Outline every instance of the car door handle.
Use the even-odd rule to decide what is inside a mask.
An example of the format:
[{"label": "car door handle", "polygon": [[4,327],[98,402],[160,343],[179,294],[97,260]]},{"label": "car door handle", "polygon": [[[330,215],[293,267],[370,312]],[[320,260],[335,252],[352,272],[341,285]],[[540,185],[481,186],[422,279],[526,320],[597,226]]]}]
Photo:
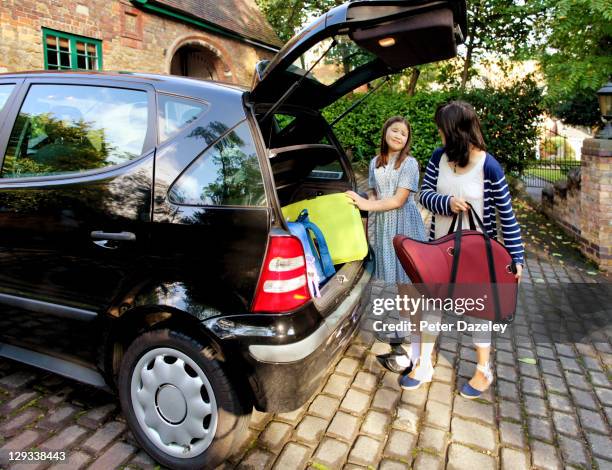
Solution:
[{"label": "car door handle", "polygon": [[91,238],[95,240],[102,240],[125,241],[136,241],[136,235],[131,232],[113,232],[95,231],[91,231]]}]

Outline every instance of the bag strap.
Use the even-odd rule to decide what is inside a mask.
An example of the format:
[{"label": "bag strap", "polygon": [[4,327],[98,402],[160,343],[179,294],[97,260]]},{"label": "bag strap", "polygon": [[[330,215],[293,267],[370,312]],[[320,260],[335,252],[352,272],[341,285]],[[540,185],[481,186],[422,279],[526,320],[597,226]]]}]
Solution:
[{"label": "bag strap", "polygon": [[448,296],[452,298],[454,291],[455,283],[457,275],[459,260],[461,249],[462,227],[462,216],[458,220],[458,226],[456,232],[455,230],[453,257],[453,261],[451,271],[451,275],[449,288],[449,292]]},{"label": "bag strap", "polygon": [[473,209],[468,211],[468,218],[469,222],[470,230],[476,230],[476,225],[474,220],[475,210],[474,212]]},{"label": "bag strap", "polygon": [[495,312],[495,318],[496,322],[501,322],[501,308],[496,276],[495,266],[491,239],[486,230],[483,221],[473,208],[468,202],[470,214],[474,216],[481,229],[485,239],[485,245],[486,249],[490,280],[492,287]]},{"label": "bag strap", "polygon": [[460,214],[456,213],[453,216],[449,230],[447,234],[448,235],[454,232],[455,232],[455,228],[457,223],[458,215]]},{"label": "bag strap", "polygon": [[[484,224],[482,220],[473,207],[469,202],[467,202],[469,208],[469,212],[468,215],[470,219],[472,228],[472,224],[475,220],[485,236],[485,237],[489,237],[485,228]],[[473,229],[475,230],[475,224]]]},{"label": "bag strap", "polygon": [[[455,213],[452,218],[451,225],[447,234],[447,235],[455,232],[455,228],[457,223],[457,219],[460,217],[463,218],[463,213]],[[469,223],[470,230],[476,230],[476,225],[471,211],[468,211],[468,215]]]},{"label": "bag strap", "polygon": [[[490,282],[492,285],[496,323],[501,321],[501,308],[497,284],[494,260],[491,239],[485,229],[483,222],[470,203],[468,203],[470,219],[472,214],[478,224],[481,228],[485,241],[485,248],[489,273]],[[451,270],[451,276],[449,290],[449,297],[453,296],[459,263],[459,259],[461,251],[462,229],[462,225],[463,217],[458,217],[458,227],[455,233],[455,243],[453,257],[453,262]]]},{"label": "bag strap", "polygon": [[328,278],[335,274],[335,271],[327,243],[323,234],[319,227],[309,220],[308,215],[308,210],[304,208],[298,217],[297,221],[303,224],[307,231],[311,231],[313,234],[317,242],[318,249],[321,266],[325,278]]}]

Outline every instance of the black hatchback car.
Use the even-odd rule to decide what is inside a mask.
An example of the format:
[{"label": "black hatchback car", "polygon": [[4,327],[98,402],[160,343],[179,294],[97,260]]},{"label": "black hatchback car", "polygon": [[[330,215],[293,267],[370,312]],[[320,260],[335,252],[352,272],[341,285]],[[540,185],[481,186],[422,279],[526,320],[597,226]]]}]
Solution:
[{"label": "black hatchback car", "polygon": [[[360,85],[410,66],[453,57],[466,31],[465,2],[432,0],[352,1],[329,11],[290,40],[273,61],[258,63],[252,89],[176,77],[119,73],[25,73],[0,75],[0,355],[117,392],[127,421],[140,445],[161,464],[173,468],[210,468],[223,461],[241,439],[253,408],[270,412],[296,410],[314,392],[335,356],[346,346],[359,320],[359,305],[371,273],[366,259],[336,266],[337,274],[323,287],[319,298],[311,298],[305,287],[304,249],[290,234],[280,208],[292,202],[357,187],[350,162],[320,110]],[[330,74],[325,57],[348,52],[354,55],[341,74]]]}]

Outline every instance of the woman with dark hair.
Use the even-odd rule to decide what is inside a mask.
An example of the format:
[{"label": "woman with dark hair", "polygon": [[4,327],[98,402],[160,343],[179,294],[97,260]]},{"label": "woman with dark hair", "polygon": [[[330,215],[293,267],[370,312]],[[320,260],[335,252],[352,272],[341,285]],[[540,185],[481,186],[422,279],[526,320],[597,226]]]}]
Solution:
[{"label": "woman with dark hair", "polygon": [[[432,212],[432,222],[429,236],[430,240],[444,236],[450,231],[453,214],[464,213],[460,216],[465,218],[469,203],[483,221],[488,235],[497,239],[496,212],[499,216],[505,246],[511,254],[517,270],[516,276],[520,281],[524,260],[520,228],[514,214],[510,195],[502,167],[494,157],[487,152],[478,117],[473,107],[468,103],[461,101],[453,101],[438,107],[435,115],[435,120],[444,146],[435,150],[427,166],[420,194],[420,203]],[[478,363],[474,376],[461,390],[461,395],[467,398],[476,398],[489,388],[493,378],[490,368],[490,333],[473,334],[472,338],[476,349]],[[417,389],[422,383],[431,381],[433,370],[431,358],[436,336],[422,335],[421,354],[417,366],[401,379],[401,386],[406,389]]]},{"label": "woman with dark hair", "polygon": [[[393,237],[398,234],[403,234],[419,240],[426,240],[424,223],[415,202],[414,195],[418,190],[419,172],[417,159],[409,155],[411,138],[411,127],[407,120],[400,116],[395,116],[388,119],[383,126],[379,155],[371,160],[369,168],[369,187],[367,200],[351,190],[346,193],[360,210],[376,212],[375,227],[375,276],[386,283],[397,284],[401,295],[408,295],[407,286],[410,281],[396,257],[393,245]],[[419,350],[413,349],[408,357],[401,346],[397,346],[388,358],[388,367],[398,371],[403,371],[410,367],[411,363],[410,357],[418,358]],[[415,340],[414,347],[418,347],[419,343]]]}]

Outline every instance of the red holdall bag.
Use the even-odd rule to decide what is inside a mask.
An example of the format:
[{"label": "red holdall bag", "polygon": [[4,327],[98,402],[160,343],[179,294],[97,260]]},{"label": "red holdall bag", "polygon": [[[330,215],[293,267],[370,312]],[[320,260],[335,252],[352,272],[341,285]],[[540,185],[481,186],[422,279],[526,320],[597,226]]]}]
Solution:
[{"label": "red holdall bag", "polygon": [[[465,315],[500,323],[509,323],[513,321],[516,310],[518,289],[518,281],[515,277],[516,268],[511,256],[505,247],[487,234],[483,223],[470,204],[468,211],[471,229],[463,231],[462,218],[455,214],[449,233],[445,236],[430,242],[415,240],[403,235],[396,235],[393,240],[395,252],[404,270],[414,284],[422,284],[427,297],[447,299],[479,299],[482,309],[473,309]],[[474,218],[483,232],[476,230]],[[458,228],[453,229],[458,222]]]}]

